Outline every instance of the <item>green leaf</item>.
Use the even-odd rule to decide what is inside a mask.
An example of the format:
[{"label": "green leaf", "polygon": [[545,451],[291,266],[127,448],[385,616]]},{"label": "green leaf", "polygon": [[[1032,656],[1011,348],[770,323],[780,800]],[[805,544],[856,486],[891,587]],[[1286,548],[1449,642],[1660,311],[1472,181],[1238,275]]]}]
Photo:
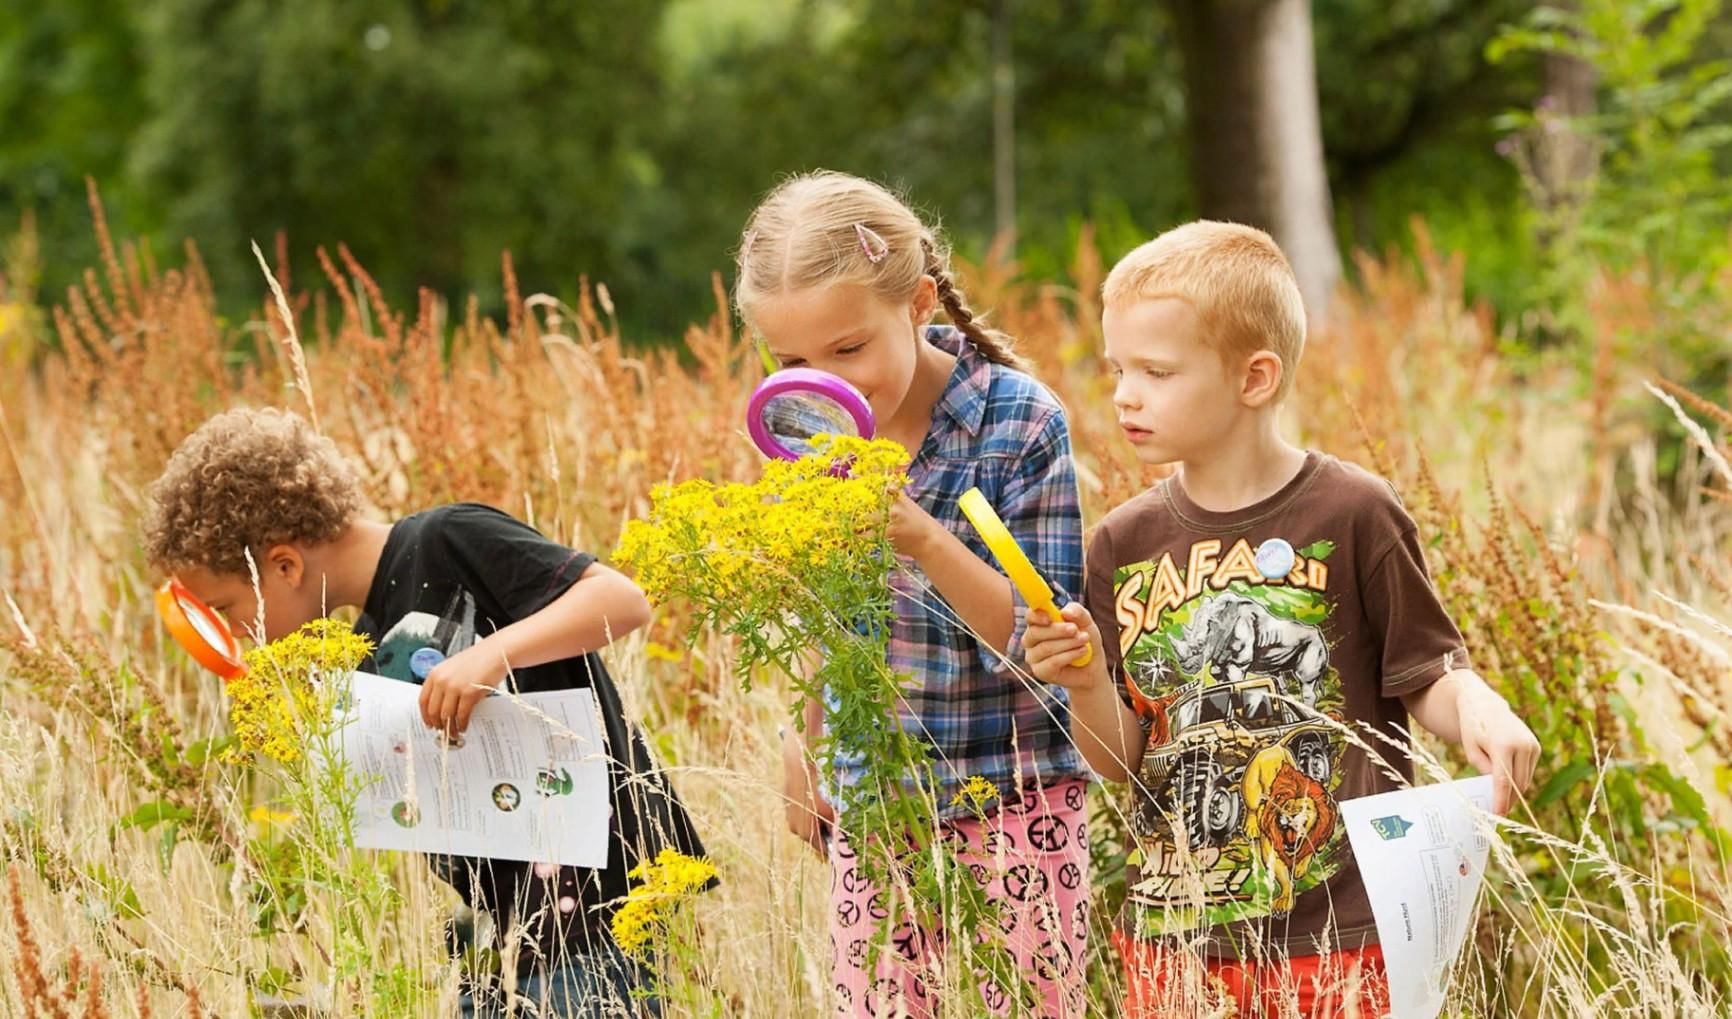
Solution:
[{"label": "green leaf", "polygon": [[293,986],[296,978],[292,973],[278,966],[273,965],[256,974],[254,979],[256,989],[267,994],[278,995]]},{"label": "green leaf", "polygon": [[171,872],[173,855],[178,838],[180,827],[178,823],[170,822],[164,827],[161,839],[158,846],[159,860],[163,874]]},{"label": "green leaf", "polygon": [[1553,31],[1535,31],[1511,28],[1506,30],[1488,44],[1485,51],[1487,62],[1496,65],[1513,53],[1532,52],[1574,54],[1580,50],[1580,45],[1568,33]]},{"label": "green leaf", "polygon": [[120,829],[137,827],[147,831],[166,821],[184,823],[193,820],[194,814],[190,809],[164,801],[155,801],[140,807],[118,823]]},{"label": "green leaf", "polygon": [[176,767],[180,762],[180,757],[177,745],[173,736],[165,730],[160,737],[160,758],[165,766],[171,768]]},{"label": "green leaf", "polygon": [[131,883],[122,881],[118,888],[110,888],[111,904],[117,913],[128,919],[138,919],[145,915],[135,890]]},{"label": "green leaf", "polygon": [[1653,765],[1643,769],[1642,777],[1645,783],[1661,790],[1669,796],[1675,812],[1704,826],[1712,824],[1703,795],[1690,784],[1662,765]]},{"label": "green leaf", "polygon": [[86,875],[103,889],[108,904],[113,911],[127,918],[141,918],[144,914],[135,890],[131,883],[115,876],[105,867],[99,863],[90,865]]},{"label": "green leaf", "polygon": [[1326,560],[1332,553],[1336,546],[1333,542],[1326,540],[1319,540],[1300,550],[1300,555],[1308,559],[1317,560]]},{"label": "green leaf", "polygon": [[755,344],[766,375],[774,374],[781,367],[762,338],[758,338]]},{"label": "green leaf", "polygon": [[1597,766],[1591,761],[1582,760],[1573,763],[1554,773],[1534,798],[1533,805],[1535,809],[1543,808],[1561,799],[1573,788],[1597,773]]},{"label": "green leaf", "polygon": [[199,741],[191,745],[186,751],[186,763],[193,767],[201,767],[210,759],[218,757],[237,743],[232,735],[224,735]]}]

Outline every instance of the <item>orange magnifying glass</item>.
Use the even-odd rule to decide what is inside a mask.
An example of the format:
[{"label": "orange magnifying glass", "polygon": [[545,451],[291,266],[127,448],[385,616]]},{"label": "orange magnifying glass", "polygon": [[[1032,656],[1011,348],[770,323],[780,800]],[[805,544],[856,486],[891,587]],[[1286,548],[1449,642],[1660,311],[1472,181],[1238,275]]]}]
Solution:
[{"label": "orange magnifying glass", "polygon": [[199,599],[177,579],[169,579],[158,589],[155,596],[158,613],[169,632],[179,645],[201,665],[215,673],[226,682],[246,672],[238,642],[223,618]]}]

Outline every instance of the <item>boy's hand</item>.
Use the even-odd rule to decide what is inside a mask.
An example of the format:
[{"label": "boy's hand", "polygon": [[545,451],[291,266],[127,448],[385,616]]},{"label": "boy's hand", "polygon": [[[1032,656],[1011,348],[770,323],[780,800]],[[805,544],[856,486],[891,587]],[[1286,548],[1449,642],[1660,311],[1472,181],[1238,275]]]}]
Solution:
[{"label": "boy's hand", "polygon": [[476,705],[499,685],[507,674],[505,659],[489,640],[484,639],[440,662],[429,671],[423,683],[419,703],[424,723],[451,736],[464,732]]},{"label": "boy's hand", "polygon": [[[1052,620],[1043,609],[1029,610],[1023,641],[1024,657],[1034,675],[1043,681],[1075,691],[1093,690],[1110,684],[1099,634],[1088,612],[1080,603],[1071,602],[1062,609],[1058,620]],[[1093,648],[1093,656],[1087,665],[1078,668],[1071,664],[1086,648]]]},{"label": "boy's hand", "polygon": [[1494,777],[1493,812],[1501,816],[1507,814],[1513,805],[1517,793],[1525,793],[1531,786],[1540,746],[1536,736],[1496,692],[1482,684],[1463,690],[1459,702],[1461,743],[1470,763],[1483,774]]}]

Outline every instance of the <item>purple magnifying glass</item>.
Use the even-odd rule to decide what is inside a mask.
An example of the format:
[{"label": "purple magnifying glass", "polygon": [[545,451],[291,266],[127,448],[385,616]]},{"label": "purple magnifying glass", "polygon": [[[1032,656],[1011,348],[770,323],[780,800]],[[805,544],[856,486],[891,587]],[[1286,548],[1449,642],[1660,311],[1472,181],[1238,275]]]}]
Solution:
[{"label": "purple magnifying glass", "polygon": [[748,431],[755,445],[767,456],[792,461],[819,451],[814,437],[824,434],[872,438],[875,432],[875,418],[864,396],[854,386],[836,375],[810,368],[790,368],[772,373],[760,383],[750,398],[747,413]]}]

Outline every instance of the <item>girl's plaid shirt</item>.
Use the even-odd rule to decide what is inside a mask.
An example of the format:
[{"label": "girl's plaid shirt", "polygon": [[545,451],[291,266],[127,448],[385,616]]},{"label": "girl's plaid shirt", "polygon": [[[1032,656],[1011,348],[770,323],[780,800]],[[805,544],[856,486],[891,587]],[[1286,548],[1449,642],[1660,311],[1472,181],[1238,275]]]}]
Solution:
[{"label": "girl's plaid shirt", "polygon": [[[931,327],[926,339],[957,356],[956,366],[934,410],[931,429],[909,468],[908,495],[987,563],[998,566],[958,507],[961,494],[978,485],[1063,605],[1083,586],[1083,540],[1078,491],[1066,418],[1059,402],[1043,385],[1020,371],[990,362],[954,327]],[[1068,697],[1063,689],[1042,684],[1021,667],[1021,637],[1028,607],[1012,589],[1015,623],[1007,660],[971,634],[911,560],[902,559],[892,579],[896,611],[889,654],[891,669],[912,677],[903,687],[900,721],[929,747],[937,785],[932,791],[942,815],[967,814],[951,802],[969,775],[982,777],[1003,791],[1090,774],[1070,737]],[[860,762],[839,759],[835,780],[844,787],[859,779]]]}]

